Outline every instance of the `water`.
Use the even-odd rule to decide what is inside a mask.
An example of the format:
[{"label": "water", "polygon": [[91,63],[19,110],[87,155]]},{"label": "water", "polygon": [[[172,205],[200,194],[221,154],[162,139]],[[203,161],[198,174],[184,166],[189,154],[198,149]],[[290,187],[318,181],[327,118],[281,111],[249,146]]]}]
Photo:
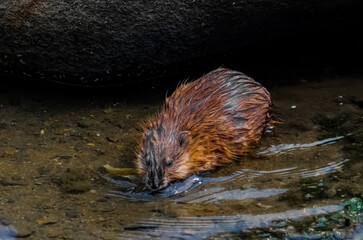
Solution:
[{"label": "water", "polygon": [[340,211],[349,211],[343,203],[354,197],[362,198],[363,188],[363,147],[363,78],[345,76],[333,78],[304,80],[297,79],[292,85],[269,87],[273,100],[284,121],[268,131],[248,155],[237,161],[212,171],[194,175],[183,181],[173,183],[167,188],[157,193],[149,193],[141,183],[139,179],[113,176],[105,172],[101,165],[109,164],[115,167],[133,167],[134,149],[137,144],[139,124],[158,109],[163,100],[164,93],[153,92],[145,94],[145,98],[123,96],[116,94],[108,96],[78,96],[65,92],[57,94],[40,90],[34,92],[20,91],[10,87],[2,92],[0,99],[0,220],[0,239],[10,239],[14,236],[32,239],[64,238],[69,239],[188,239],[273,239],[322,239],[326,238],[341,239],[355,236],[359,240],[363,216],[350,215],[334,222],[330,217]]},{"label": "water", "polygon": [[10,227],[6,226],[3,226],[1,223],[0,226],[0,238],[1,240],[14,239],[15,235],[15,234],[14,230]]}]

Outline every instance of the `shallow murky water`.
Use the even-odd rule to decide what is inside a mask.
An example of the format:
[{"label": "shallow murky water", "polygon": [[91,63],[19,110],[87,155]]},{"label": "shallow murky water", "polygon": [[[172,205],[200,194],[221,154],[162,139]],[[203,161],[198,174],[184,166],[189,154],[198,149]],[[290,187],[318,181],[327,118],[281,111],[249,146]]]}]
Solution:
[{"label": "shallow murky water", "polygon": [[345,211],[350,205],[342,204],[355,197],[361,201],[363,192],[363,77],[343,77],[301,80],[287,86],[269,87],[274,102],[284,121],[268,130],[261,141],[249,154],[238,161],[215,170],[190,177],[184,181],[177,182],[160,192],[151,194],[142,186],[137,178],[111,176],[102,167],[105,163],[117,167],[132,167],[140,122],[155,112],[162,103],[164,94],[148,93],[144,99],[114,95],[108,96],[77,96],[65,93],[49,93],[39,90],[32,93],[7,88],[0,95],[0,239],[11,239],[15,236],[31,239],[150,239],[154,238],[167,239],[323,239],[327,238],[342,239],[354,236],[360,240],[363,222],[361,210],[351,215],[334,220],[334,214]]}]

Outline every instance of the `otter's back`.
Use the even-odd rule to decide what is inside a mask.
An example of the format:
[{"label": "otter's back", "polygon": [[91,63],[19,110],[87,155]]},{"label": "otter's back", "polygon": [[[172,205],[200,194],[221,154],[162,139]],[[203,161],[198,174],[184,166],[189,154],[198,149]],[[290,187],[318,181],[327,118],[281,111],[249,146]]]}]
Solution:
[{"label": "otter's back", "polygon": [[251,143],[257,142],[260,138],[265,127],[271,120],[271,110],[272,104],[270,99],[270,95],[262,85],[242,73],[226,69],[221,68],[213,71],[207,74],[193,82],[181,85],[176,90],[167,100],[162,114],[167,114],[169,119],[173,119],[175,126],[181,131],[189,131],[196,145],[219,146],[216,151],[229,152],[233,155],[240,155],[247,151]]}]

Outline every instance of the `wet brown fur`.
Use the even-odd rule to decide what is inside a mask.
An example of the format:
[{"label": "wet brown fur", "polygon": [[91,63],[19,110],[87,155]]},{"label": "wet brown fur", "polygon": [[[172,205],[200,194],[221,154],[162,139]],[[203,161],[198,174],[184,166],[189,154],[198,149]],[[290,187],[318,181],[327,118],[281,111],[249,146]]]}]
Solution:
[{"label": "wet brown fur", "polygon": [[251,145],[259,140],[265,127],[273,123],[271,110],[272,104],[268,91],[261,85],[242,73],[223,68],[219,68],[190,83],[182,83],[166,101],[161,111],[151,120],[147,124],[140,145],[140,152],[136,161],[139,174],[144,177],[148,186],[155,180],[155,188],[163,188],[170,182],[177,179],[183,179],[199,171],[209,170],[221,165],[235,160],[238,156],[243,155],[248,151]]}]

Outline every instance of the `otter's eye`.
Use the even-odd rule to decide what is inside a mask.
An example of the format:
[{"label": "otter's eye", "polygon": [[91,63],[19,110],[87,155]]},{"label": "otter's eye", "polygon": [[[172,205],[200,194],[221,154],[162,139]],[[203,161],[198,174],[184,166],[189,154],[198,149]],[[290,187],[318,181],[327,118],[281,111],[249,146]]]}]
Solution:
[{"label": "otter's eye", "polygon": [[180,136],[178,140],[179,140],[179,144],[180,146],[184,145],[185,141],[185,138],[182,136]]},{"label": "otter's eye", "polygon": [[166,163],[167,168],[168,167],[171,167],[173,165],[173,161],[170,161]]}]

